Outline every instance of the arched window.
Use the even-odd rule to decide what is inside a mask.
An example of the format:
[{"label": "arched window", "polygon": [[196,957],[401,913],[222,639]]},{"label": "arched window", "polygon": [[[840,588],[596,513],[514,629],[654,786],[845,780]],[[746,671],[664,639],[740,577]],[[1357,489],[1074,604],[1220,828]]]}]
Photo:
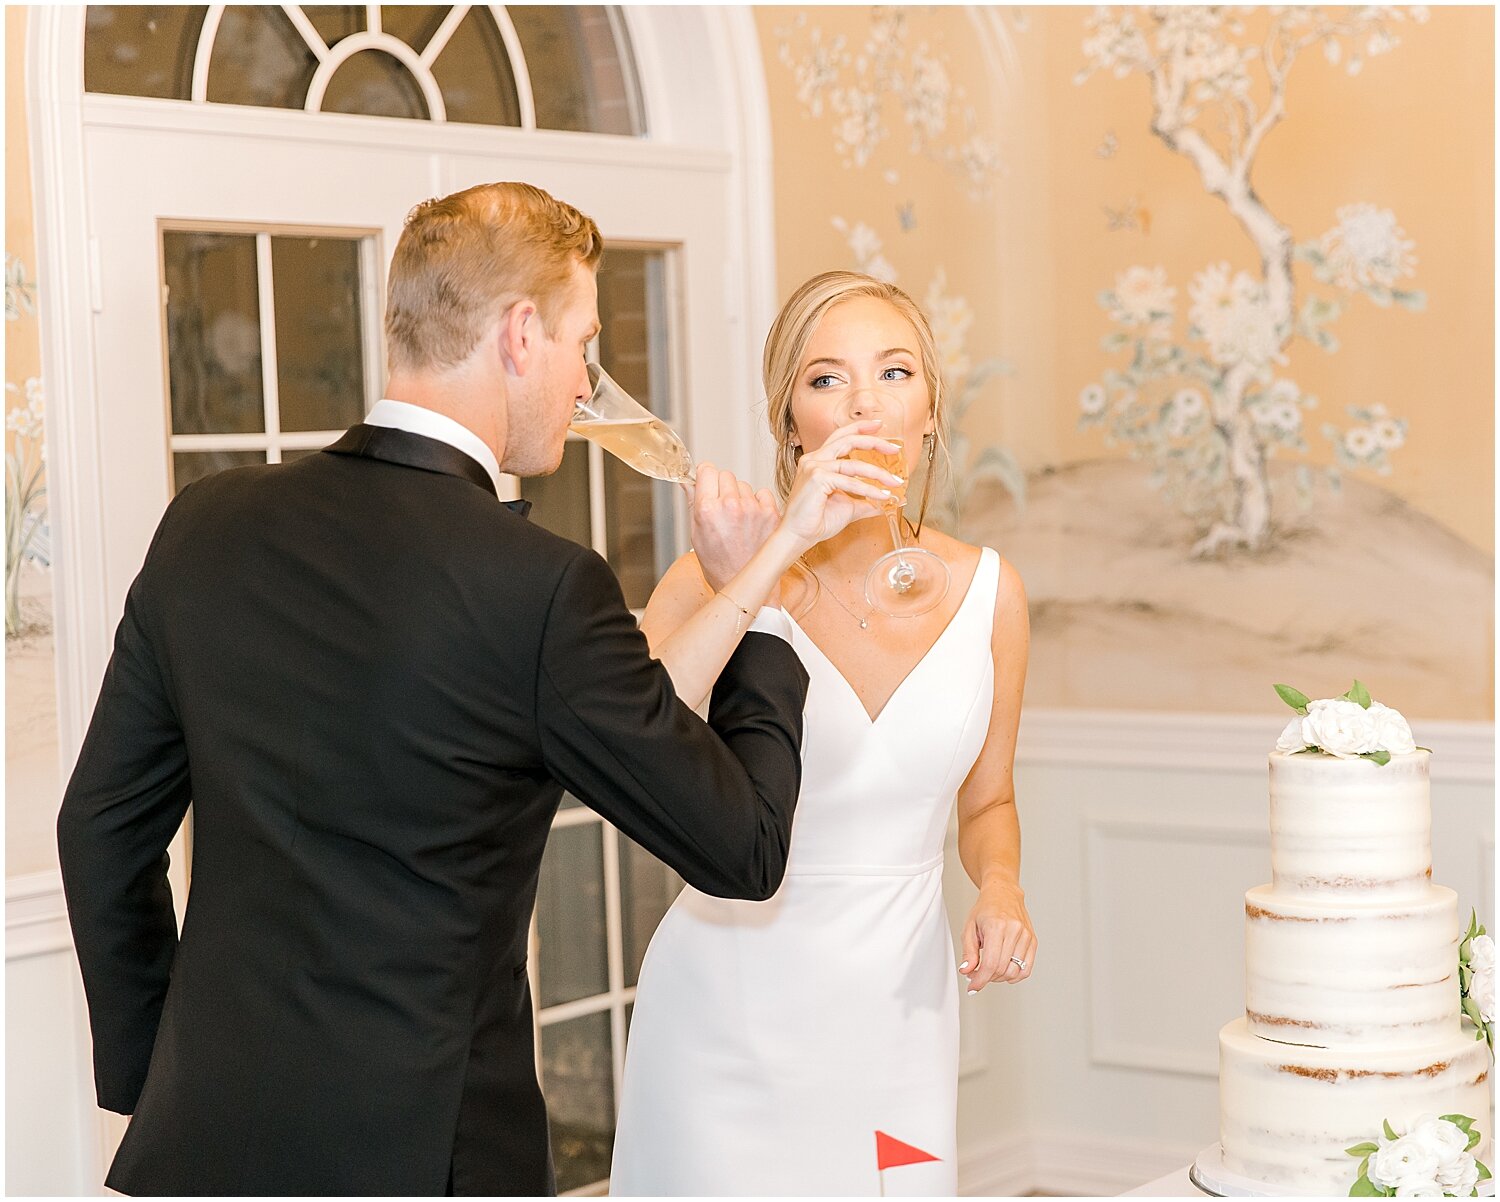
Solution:
[{"label": "arched window", "polygon": [[630,49],[618,10],[608,6],[538,5],[516,6],[252,6],[115,6],[88,6],[84,85],[88,92],[332,113],[633,136],[645,131]]}]

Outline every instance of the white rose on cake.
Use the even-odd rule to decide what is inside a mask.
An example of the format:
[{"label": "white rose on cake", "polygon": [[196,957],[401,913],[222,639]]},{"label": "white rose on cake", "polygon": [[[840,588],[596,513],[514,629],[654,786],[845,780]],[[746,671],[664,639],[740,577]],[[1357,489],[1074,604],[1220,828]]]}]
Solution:
[{"label": "white rose on cake", "polygon": [[1493,939],[1487,935],[1479,935],[1472,939],[1469,965],[1472,975],[1468,993],[1479,1009],[1483,1021],[1487,1023],[1494,1021],[1495,969],[1495,956]]},{"label": "white rose on cake", "polygon": [[1299,716],[1292,718],[1277,742],[1277,750],[1284,752],[1298,752],[1304,750],[1309,744],[1302,732],[1303,718]]},{"label": "white rose on cake", "polygon": [[1473,1156],[1465,1152],[1457,1156],[1450,1162],[1440,1167],[1436,1176],[1436,1183],[1441,1192],[1458,1197],[1468,1197],[1476,1186],[1479,1176],[1477,1165]]},{"label": "white rose on cake", "polygon": [[1411,1126],[1411,1136],[1431,1148],[1438,1157],[1440,1164],[1448,1164],[1467,1151],[1468,1136],[1455,1124],[1432,1115],[1424,1115]]},{"label": "white rose on cake", "polygon": [[1373,721],[1377,740],[1376,748],[1395,754],[1412,754],[1417,748],[1408,722],[1400,712],[1373,700],[1367,712]]},{"label": "white rose on cake", "polygon": [[1364,754],[1380,750],[1376,721],[1364,707],[1355,702],[1339,698],[1312,701],[1302,722],[1302,732],[1307,743],[1318,747],[1326,753],[1341,758],[1356,758]]},{"label": "white rose on cake", "polygon": [[1438,1154],[1430,1144],[1412,1134],[1406,1134],[1393,1141],[1382,1140],[1380,1150],[1370,1157],[1367,1173],[1371,1183],[1381,1188],[1401,1190],[1429,1186],[1434,1182],[1440,1163]]}]

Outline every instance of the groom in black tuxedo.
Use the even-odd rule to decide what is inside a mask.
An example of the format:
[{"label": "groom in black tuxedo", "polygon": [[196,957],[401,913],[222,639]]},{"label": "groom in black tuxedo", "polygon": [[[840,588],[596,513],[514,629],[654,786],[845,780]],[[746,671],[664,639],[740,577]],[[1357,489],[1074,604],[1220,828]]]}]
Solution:
[{"label": "groom in black tuxedo", "polygon": [[[557,468],[575,399],[588,395],[583,349],[599,330],[594,277],[603,244],[593,221],[533,187],[497,183],[424,204],[412,213],[392,260],[388,302],[389,398],[327,450],[290,464],[228,470],[185,488],[168,507],[129,595],[91,725],[64,799],[57,828],[68,907],[89,1002],[99,1105],[133,1117],[107,1183],[134,1194],[552,1194],[547,1117],[536,1077],[526,952],[540,859],[564,787],[709,894],[766,899],[782,880],[798,783],[805,671],[765,609],[718,679],[706,725],[679,701],[600,556],[526,522],[525,505],[497,501],[498,474],[541,475]],[[699,494],[693,537],[715,588],[740,569],[761,536]],[[166,873],[166,849],[193,802],[191,892],[180,940]]]}]

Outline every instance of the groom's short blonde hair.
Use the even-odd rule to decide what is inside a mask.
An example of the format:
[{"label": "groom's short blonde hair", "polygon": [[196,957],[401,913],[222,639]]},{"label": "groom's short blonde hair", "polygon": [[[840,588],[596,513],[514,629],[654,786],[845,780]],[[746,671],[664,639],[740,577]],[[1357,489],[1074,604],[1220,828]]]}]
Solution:
[{"label": "groom's short blonde hair", "polygon": [[390,371],[440,370],[461,364],[473,352],[487,325],[520,299],[534,300],[548,334],[568,291],[577,263],[596,271],[604,246],[594,220],[529,183],[499,182],[474,187],[417,205],[408,216],[390,266],[385,323]]}]

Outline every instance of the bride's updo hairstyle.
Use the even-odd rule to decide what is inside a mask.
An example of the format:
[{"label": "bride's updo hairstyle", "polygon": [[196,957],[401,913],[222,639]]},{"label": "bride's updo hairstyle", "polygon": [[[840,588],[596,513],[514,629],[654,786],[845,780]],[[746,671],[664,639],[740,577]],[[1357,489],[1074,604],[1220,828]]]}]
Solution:
[{"label": "bride's updo hairstyle", "polygon": [[795,445],[792,399],[801,360],[822,317],[840,303],[863,296],[885,301],[907,319],[915,330],[922,371],[932,401],[935,433],[925,455],[927,464],[917,526],[922,527],[936,471],[935,455],[940,451],[945,467],[949,461],[946,401],[935,339],[926,316],[903,289],[865,274],[841,270],[822,273],[806,281],[788,299],[770,328],[763,352],[763,378],[770,428],[776,443],[775,485],[782,500],[790,493],[802,447]]}]

